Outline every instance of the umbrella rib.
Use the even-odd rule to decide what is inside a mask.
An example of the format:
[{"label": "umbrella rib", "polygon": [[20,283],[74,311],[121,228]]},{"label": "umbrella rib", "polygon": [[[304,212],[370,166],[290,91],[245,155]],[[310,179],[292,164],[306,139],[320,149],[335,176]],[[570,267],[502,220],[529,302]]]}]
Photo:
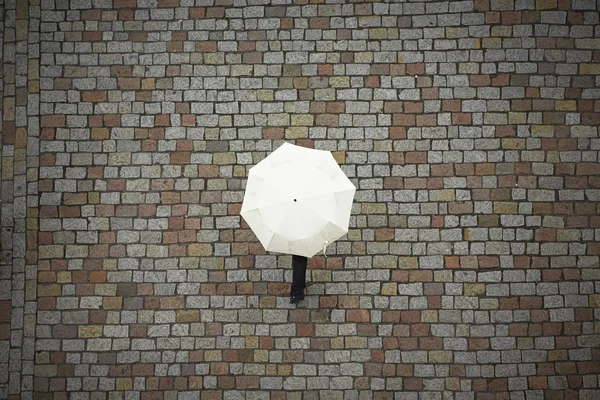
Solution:
[{"label": "umbrella rib", "polygon": [[[277,226],[276,231],[279,231],[284,222],[285,222],[287,215],[289,215],[289,211],[290,211],[288,208],[286,215],[286,217],[282,218],[282,219],[279,225]],[[279,236],[283,237],[282,235]],[[288,240],[287,238],[286,240]]]},{"label": "umbrella rib", "polygon": [[[335,201],[336,207],[338,210],[340,206],[340,202],[337,195],[339,194],[343,194],[350,191],[355,189],[349,189],[347,190],[324,193],[315,194],[304,198],[305,199],[310,199],[321,196],[326,195],[333,195]],[[310,210],[321,216],[329,221],[329,217],[321,215],[318,210],[314,210],[309,207],[306,207]]]},{"label": "umbrella rib", "polygon": [[341,231],[345,232],[345,229],[341,227],[337,224],[331,221],[328,221],[328,223],[336,227],[337,229],[338,227]]},{"label": "umbrella rib", "polygon": [[271,236],[270,237],[266,242],[266,246],[263,247],[266,249],[268,249],[269,248],[272,241],[276,234],[274,232],[270,231]]},{"label": "umbrella rib", "polygon": [[252,211],[257,210],[260,212],[261,209],[264,208],[268,207],[277,206],[289,202],[289,200],[284,200],[286,201],[283,201],[275,203],[271,203],[265,206],[258,206],[254,208],[250,209],[245,210],[247,211]]}]

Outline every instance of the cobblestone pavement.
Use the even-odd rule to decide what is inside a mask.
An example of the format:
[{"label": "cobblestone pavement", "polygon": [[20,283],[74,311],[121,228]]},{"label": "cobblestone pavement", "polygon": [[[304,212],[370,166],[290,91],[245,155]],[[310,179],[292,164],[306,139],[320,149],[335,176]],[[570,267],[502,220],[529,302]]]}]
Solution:
[{"label": "cobblestone pavement", "polygon": [[[76,400],[309,399],[359,400],[598,400],[600,369],[600,1],[590,0],[516,0],[353,2],[315,0],[0,0],[1,209],[0,298],[0,399]],[[291,257],[266,254],[239,214],[248,169],[285,141],[330,151],[357,187],[349,234],[310,261],[309,296],[299,308],[288,304]]]}]

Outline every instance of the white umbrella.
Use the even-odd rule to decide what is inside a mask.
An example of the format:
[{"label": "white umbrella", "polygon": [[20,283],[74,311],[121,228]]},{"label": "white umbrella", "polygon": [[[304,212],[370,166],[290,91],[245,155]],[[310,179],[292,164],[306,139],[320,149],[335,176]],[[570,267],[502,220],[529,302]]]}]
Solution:
[{"label": "white umbrella", "polygon": [[351,208],[356,188],[345,175],[329,151],[316,150],[285,143],[263,160],[250,169],[246,190],[241,210],[241,214],[258,238],[263,246],[268,251],[312,257],[326,246],[347,233]]}]

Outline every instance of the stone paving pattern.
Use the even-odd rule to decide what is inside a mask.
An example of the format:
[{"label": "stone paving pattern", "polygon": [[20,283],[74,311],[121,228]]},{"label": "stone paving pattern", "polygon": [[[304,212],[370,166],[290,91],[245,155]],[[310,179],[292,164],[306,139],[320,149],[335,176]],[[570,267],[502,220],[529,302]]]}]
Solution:
[{"label": "stone paving pattern", "polygon": [[39,66],[40,5],[38,0],[0,0],[0,107],[2,114],[0,121],[0,175],[1,179],[0,194],[0,399],[32,398],[35,353],[37,262],[37,243],[39,140],[40,125],[39,116],[39,103],[40,93]]},{"label": "stone paving pattern", "polygon": [[[598,400],[600,370],[600,1],[590,0],[494,0],[418,2],[350,2],[319,0],[0,0],[0,103],[2,107],[0,310],[0,398],[54,400],[330,399],[339,400]],[[299,308],[288,304],[291,256],[267,255],[239,214],[248,170],[285,141],[331,151],[357,188],[349,234],[309,263],[309,296]]]}]

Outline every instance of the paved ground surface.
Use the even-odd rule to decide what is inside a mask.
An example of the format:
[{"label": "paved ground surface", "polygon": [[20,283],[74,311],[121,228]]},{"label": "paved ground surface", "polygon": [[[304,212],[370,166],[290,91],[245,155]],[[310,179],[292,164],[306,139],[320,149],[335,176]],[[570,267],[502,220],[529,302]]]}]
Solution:
[{"label": "paved ground surface", "polygon": [[[600,3],[593,0],[496,0],[378,3],[289,0],[0,0],[2,140],[1,154],[0,399],[226,399],[598,400],[600,367],[600,138]],[[311,259],[309,297],[298,309],[287,304],[291,258],[266,254],[238,214],[248,169],[285,141],[331,151],[358,188],[349,235],[328,248],[329,256]]]}]

